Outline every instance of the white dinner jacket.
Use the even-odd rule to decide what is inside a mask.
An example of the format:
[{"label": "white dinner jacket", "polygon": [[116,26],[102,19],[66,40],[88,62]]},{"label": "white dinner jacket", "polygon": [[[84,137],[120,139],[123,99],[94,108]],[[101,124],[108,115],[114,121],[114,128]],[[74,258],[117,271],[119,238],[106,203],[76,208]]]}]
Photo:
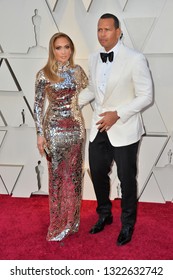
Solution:
[{"label": "white dinner jacket", "polygon": [[137,142],[141,137],[144,132],[144,129],[140,112],[153,101],[153,86],[149,68],[148,67],[146,59],[144,55],[121,44],[118,53],[115,57],[107,83],[103,101],[100,100],[98,92],[99,92],[98,66],[101,62],[99,52],[92,54],[89,59],[89,86],[79,94],[79,105],[82,106],[94,99],[94,109],[90,134],[90,141],[93,141],[98,131],[96,123],[100,119],[99,114],[108,111],[117,111],[118,115],[120,118],[107,132],[110,141],[113,146],[125,146]]}]

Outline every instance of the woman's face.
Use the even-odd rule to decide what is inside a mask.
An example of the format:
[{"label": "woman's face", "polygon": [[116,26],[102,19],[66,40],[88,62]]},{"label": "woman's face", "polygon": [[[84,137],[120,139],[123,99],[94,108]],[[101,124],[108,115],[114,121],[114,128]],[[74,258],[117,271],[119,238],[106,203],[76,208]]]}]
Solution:
[{"label": "woman's face", "polygon": [[70,57],[72,52],[71,50],[70,43],[67,39],[68,38],[62,37],[58,38],[57,38],[54,43],[54,53],[56,61],[60,62],[64,64],[68,61]]}]

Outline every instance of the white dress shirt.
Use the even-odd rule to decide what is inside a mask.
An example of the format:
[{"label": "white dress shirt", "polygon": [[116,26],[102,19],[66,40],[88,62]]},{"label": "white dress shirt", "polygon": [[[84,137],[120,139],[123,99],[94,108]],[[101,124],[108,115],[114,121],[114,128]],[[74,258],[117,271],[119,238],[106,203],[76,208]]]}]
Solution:
[{"label": "white dress shirt", "polygon": [[[108,58],[106,63],[103,63],[100,57],[99,62],[99,67],[98,69],[99,73],[98,78],[99,76],[98,84],[99,94],[101,101],[103,101],[106,88],[107,81],[111,70],[111,65],[112,67],[113,62],[110,62]],[[113,51],[114,53],[114,61],[119,49],[121,42],[122,41],[118,41],[118,42],[115,47],[110,50],[109,52]],[[104,48],[102,52],[105,52]]]}]

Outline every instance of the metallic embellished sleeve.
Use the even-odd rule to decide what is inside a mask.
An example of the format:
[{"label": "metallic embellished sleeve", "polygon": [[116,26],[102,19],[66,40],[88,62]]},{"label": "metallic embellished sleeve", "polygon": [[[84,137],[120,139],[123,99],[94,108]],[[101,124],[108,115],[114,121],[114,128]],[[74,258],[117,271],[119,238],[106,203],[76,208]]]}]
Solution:
[{"label": "metallic embellished sleeve", "polygon": [[77,67],[76,80],[77,81],[78,93],[83,89],[87,87],[88,83],[88,78],[85,72],[82,67],[78,65]]},{"label": "metallic embellished sleeve", "polygon": [[40,71],[37,76],[36,78],[35,85],[35,92],[34,109],[34,118],[36,127],[37,135],[43,136],[43,120],[45,104],[46,92],[46,84],[47,84],[46,80],[42,71]]}]

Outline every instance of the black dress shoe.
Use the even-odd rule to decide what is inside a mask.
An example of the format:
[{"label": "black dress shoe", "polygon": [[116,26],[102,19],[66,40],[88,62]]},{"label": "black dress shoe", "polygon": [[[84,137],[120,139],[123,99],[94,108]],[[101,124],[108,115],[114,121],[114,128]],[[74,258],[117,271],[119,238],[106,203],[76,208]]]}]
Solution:
[{"label": "black dress shoe", "polygon": [[104,217],[99,217],[99,219],[95,225],[93,226],[89,232],[89,233],[94,234],[95,234],[103,230],[106,224],[107,225],[112,224],[113,220],[113,216],[111,214],[110,216]]},{"label": "black dress shoe", "polygon": [[123,227],[118,237],[117,241],[117,245],[120,246],[121,246],[131,241],[132,236],[133,232],[133,227],[131,226],[125,226],[127,227]]}]

